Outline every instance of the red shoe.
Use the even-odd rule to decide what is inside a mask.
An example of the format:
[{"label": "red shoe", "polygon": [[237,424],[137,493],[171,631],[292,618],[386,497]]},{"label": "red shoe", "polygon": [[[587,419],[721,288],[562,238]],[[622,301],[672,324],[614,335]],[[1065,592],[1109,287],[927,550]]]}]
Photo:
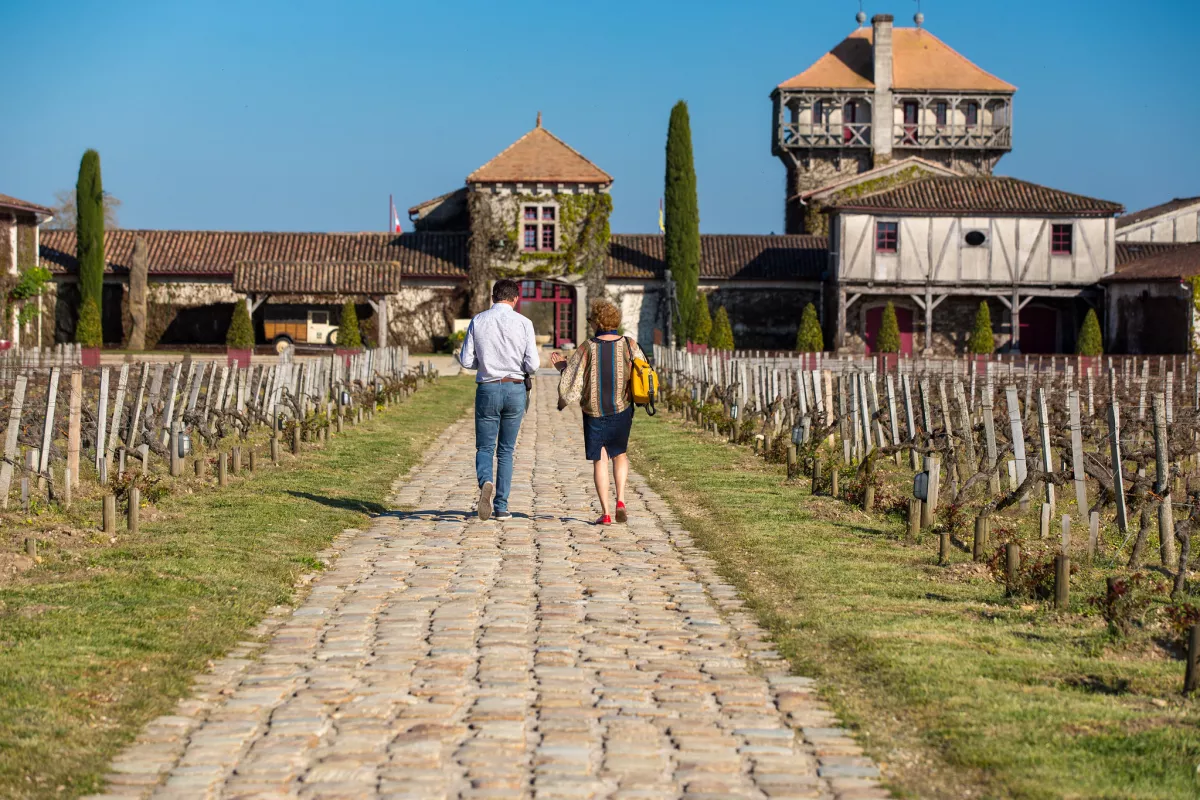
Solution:
[{"label": "red shoe", "polygon": [[593,524],[600,525],[612,525],[612,520],[610,515],[603,515]]},{"label": "red shoe", "polygon": [[616,523],[626,523],[628,517],[626,507],[623,502],[618,501],[616,507]]}]

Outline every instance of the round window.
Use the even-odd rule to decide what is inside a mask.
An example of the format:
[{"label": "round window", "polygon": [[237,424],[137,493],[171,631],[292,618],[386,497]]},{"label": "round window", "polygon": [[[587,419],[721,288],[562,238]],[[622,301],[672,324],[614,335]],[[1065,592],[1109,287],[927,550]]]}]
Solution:
[{"label": "round window", "polygon": [[966,232],[964,239],[966,244],[973,247],[977,247],[983,245],[986,241],[986,235],[984,232],[976,230]]}]

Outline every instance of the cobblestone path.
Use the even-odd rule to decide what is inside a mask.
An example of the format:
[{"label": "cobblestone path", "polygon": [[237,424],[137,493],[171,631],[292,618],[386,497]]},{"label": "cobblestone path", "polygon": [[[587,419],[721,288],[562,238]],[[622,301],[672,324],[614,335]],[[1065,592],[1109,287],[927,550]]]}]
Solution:
[{"label": "cobblestone path", "polygon": [[134,745],[113,761],[107,798],[609,798],[884,798],[875,769],[815,695],[812,681],[789,673],[730,585],[723,583],[663,502],[636,473],[632,477],[629,524],[600,528],[588,524],[599,515],[583,453],[578,410],[556,413],[552,379],[542,377],[517,450],[511,521],[482,523],[473,517],[473,428],[469,418],[453,425],[432,447],[425,463],[395,487],[396,512],[339,537],[333,567],[315,577],[301,607],[279,611],[258,629],[264,644],[246,643],[199,679],[192,697],[146,727]]}]

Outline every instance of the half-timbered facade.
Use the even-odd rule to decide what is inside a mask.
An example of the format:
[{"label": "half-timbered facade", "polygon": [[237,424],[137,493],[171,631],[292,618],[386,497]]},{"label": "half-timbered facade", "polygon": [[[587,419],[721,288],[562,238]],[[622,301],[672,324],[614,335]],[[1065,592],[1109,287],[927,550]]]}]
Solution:
[{"label": "half-timbered facade", "polygon": [[831,207],[830,280],[827,287],[834,310],[832,334],[838,350],[871,352],[885,302],[893,301],[907,347],[927,354],[962,351],[980,301],[988,301],[999,342],[1011,351],[1056,352],[1070,348],[1086,308],[1102,303],[1098,282],[1114,271],[1114,216],[1122,210],[1119,204],[1076,195],[1008,177],[927,177],[890,189],[843,201]]},{"label": "half-timbered facade", "polygon": [[1200,197],[1175,198],[1169,202],[1118,217],[1116,224],[1116,240],[1123,242],[1189,243],[1200,242]]},{"label": "half-timbered facade", "polygon": [[859,28],[808,69],[778,85],[772,93],[772,151],[787,167],[786,229],[790,234],[807,232],[801,194],[899,159],[917,156],[966,174],[990,174],[999,158],[1012,148],[1012,100],[1016,87],[979,68],[922,27],[894,28],[892,15],[882,14],[873,17],[870,28]]},{"label": "half-timbered facade", "polygon": [[[0,340],[7,340],[20,345],[23,331],[16,314],[5,307],[9,289],[16,281],[21,270],[40,265],[39,257],[41,226],[53,218],[53,209],[6,195],[0,194]],[[34,321],[29,332],[33,337],[35,345],[41,338],[41,320],[40,314]]]}]

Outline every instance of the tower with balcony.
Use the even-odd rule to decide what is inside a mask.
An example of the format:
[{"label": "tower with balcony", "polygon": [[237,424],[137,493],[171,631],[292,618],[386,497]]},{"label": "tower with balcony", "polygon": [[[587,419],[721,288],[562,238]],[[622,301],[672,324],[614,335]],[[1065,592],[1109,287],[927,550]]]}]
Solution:
[{"label": "tower with balcony", "polygon": [[921,173],[920,162],[936,164],[964,175],[990,175],[999,159],[1012,148],[1012,101],[1016,87],[981,69],[923,28],[894,28],[891,14],[873,16],[870,27],[860,27],[806,70],[778,85],[772,93],[772,151],[787,167],[786,231],[806,234],[804,199],[806,193],[879,169],[881,178],[895,162],[912,159],[916,170],[890,172],[893,177]]}]

